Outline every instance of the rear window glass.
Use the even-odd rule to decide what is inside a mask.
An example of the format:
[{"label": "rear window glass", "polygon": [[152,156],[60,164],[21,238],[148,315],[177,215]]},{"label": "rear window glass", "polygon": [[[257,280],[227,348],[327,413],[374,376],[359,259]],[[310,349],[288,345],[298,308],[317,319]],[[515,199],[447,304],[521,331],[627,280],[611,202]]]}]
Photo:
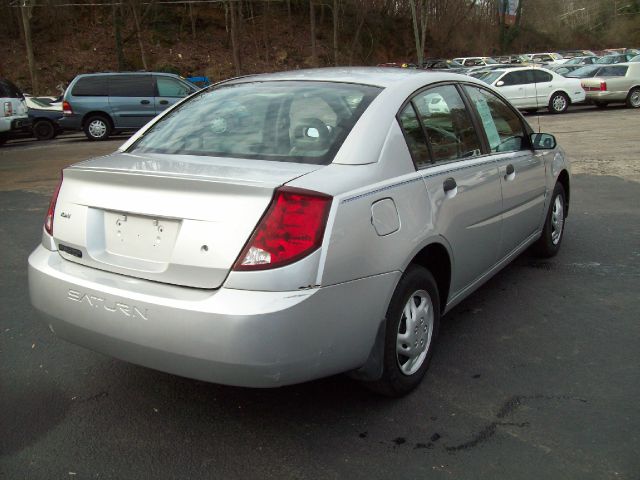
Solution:
[{"label": "rear window glass", "polygon": [[600,76],[614,77],[617,76],[625,76],[627,72],[628,68],[627,66],[611,66],[609,67],[605,67],[600,69],[597,75]]},{"label": "rear window glass", "polygon": [[0,80],[0,97],[5,98],[22,98],[22,93],[18,87],[11,82],[7,80]]},{"label": "rear window glass", "polygon": [[129,151],[228,157],[319,164],[329,164],[360,116],[381,90],[377,87],[329,82],[272,81],[227,85],[201,93],[187,101],[164,117],[131,147]]},{"label": "rear window glass", "polygon": [[112,76],[109,81],[109,95],[113,97],[153,97],[155,92],[152,77],[151,75],[118,75],[116,76]]},{"label": "rear window glass", "polygon": [[102,75],[100,76],[82,77],[74,84],[72,91],[73,96],[108,96],[107,81],[108,77]]}]

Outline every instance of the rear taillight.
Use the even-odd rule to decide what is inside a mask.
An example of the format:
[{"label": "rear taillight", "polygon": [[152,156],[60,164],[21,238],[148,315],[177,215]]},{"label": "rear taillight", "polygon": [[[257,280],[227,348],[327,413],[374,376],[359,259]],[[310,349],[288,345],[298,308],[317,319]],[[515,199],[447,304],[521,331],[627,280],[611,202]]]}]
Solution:
[{"label": "rear taillight", "polygon": [[271,203],[236,262],[234,270],[240,271],[272,269],[292,263],[308,255],[314,251],[321,245],[332,199],[330,196],[316,192],[287,187],[277,189]]},{"label": "rear taillight", "polygon": [[607,86],[606,82],[602,81],[601,83],[600,81],[600,91],[607,91]]},{"label": "rear taillight", "polygon": [[11,102],[4,102],[4,107],[3,112],[4,110],[4,116],[12,116],[13,114],[13,106]]},{"label": "rear taillight", "polygon": [[54,192],[51,199],[45,220],[44,225],[45,230],[49,235],[53,236],[53,231],[54,217],[57,200],[60,189],[62,185],[63,179],[63,175],[61,171],[60,175],[60,179]]},{"label": "rear taillight", "polygon": [[63,111],[63,115],[70,116],[68,115],[73,115],[73,111],[71,106],[69,102],[67,101],[63,101],[62,105]]}]

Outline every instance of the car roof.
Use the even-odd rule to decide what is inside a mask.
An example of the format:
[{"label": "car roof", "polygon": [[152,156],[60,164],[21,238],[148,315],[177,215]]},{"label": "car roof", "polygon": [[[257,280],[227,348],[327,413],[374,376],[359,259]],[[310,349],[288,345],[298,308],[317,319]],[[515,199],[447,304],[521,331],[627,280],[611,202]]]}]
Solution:
[{"label": "car roof", "polygon": [[94,76],[98,76],[129,75],[163,75],[181,78],[183,78],[179,75],[167,72],[143,71],[133,71],[129,72],[127,71],[115,72],[117,71],[110,72],[100,72],[80,74],[76,76],[76,78]]},{"label": "car roof", "polygon": [[424,81],[426,77],[433,82],[452,80],[461,80],[467,77],[456,74],[439,71],[430,71],[421,69],[376,67],[333,67],[327,68],[308,69],[253,75],[236,78],[224,83],[241,83],[257,81],[285,81],[289,80],[296,81],[318,81],[361,84],[386,88],[403,83],[411,79],[417,80],[421,76]]}]

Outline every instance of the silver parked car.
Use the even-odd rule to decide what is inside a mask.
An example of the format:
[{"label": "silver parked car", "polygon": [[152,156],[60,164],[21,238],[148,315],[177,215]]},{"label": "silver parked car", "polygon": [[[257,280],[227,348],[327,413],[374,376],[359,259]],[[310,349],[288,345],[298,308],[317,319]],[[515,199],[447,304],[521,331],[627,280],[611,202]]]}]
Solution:
[{"label": "silver parked car", "polygon": [[342,68],[301,71],[238,78],[203,90],[166,111],[125,143],[118,152],[66,167],[45,219],[42,242],[28,259],[31,301],[54,332],[65,339],[131,362],[180,375],[225,384],[256,387],[280,386],[347,372],[383,394],[402,395],[413,389],[424,376],[432,355],[441,317],[532,244],[540,255],[553,256],[560,248],[569,203],[570,165],[551,134],[535,134],[519,112],[490,87],[465,75],[405,69]]}]

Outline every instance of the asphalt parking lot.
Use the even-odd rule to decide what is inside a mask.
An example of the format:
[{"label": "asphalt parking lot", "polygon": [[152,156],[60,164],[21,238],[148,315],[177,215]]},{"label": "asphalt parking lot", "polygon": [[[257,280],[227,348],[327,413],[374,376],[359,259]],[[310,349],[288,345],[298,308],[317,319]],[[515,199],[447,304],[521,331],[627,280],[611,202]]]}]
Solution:
[{"label": "asphalt parking lot", "polygon": [[94,144],[75,134],[49,142],[13,141],[0,149],[0,449],[0,479],[250,478],[609,479],[640,479],[640,301],[640,169],[639,112],[620,108],[601,110],[583,108],[564,115],[527,116],[531,124],[556,135],[574,162],[571,209],[561,253],[545,262],[524,254],[451,312],[443,321],[438,347],[424,382],[412,395],[396,401],[377,397],[343,376],[272,390],[233,388],[184,379],[118,361],[59,340],[39,320],[28,302],[26,258],[39,241],[44,214],[60,168],[69,163],[115,150],[125,138]]}]

